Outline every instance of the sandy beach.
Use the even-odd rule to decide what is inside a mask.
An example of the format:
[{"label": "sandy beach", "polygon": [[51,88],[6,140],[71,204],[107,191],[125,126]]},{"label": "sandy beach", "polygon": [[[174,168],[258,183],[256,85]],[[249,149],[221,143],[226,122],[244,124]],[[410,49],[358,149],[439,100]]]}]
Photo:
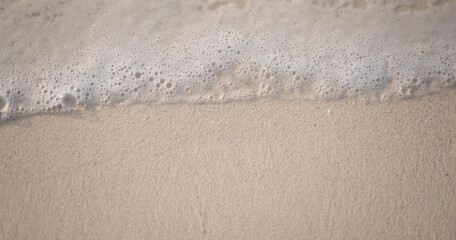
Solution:
[{"label": "sandy beach", "polygon": [[147,0],[79,0],[0,0],[0,240],[19,239],[388,239],[456,239],[456,0]]},{"label": "sandy beach", "polygon": [[334,101],[271,101],[265,100],[219,104],[142,105],[106,107],[68,114],[40,115],[3,123],[0,129],[0,239],[456,239],[456,95],[454,90],[443,90],[440,94],[424,96],[418,99],[366,104],[353,98]]}]

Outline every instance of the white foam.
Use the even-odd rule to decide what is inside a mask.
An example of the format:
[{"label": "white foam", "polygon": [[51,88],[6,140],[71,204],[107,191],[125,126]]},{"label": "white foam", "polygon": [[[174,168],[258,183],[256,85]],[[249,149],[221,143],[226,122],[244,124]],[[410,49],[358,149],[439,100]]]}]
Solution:
[{"label": "white foam", "polygon": [[0,7],[0,117],[4,119],[40,112],[73,110],[82,105],[126,103],[217,102],[263,98],[277,98],[319,100],[355,96],[365,99],[381,99],[396,95],[404,97],[431,91],[432,86],[449,87],[456,85],[456,1],[426,1],[325,0],[307,1],[220,0],[182,1],[116,1],[112,0],[72,1],[48,0],[27,2],[7,0]]}]

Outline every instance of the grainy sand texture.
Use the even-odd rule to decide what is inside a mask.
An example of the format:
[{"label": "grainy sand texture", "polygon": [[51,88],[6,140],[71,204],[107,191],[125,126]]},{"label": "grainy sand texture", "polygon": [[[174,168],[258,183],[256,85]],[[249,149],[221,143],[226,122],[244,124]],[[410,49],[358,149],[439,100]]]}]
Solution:
[{"label": "grainy sand texture", "polygon": [[264,101],[194,105],[143,105],[108,107],[71,114],[35,116],[3,124],[0,129],[0,239],[456,239],[456,98],[453,90],[417,99],[368,104],[352,99],[327,102],[285,101]]}]

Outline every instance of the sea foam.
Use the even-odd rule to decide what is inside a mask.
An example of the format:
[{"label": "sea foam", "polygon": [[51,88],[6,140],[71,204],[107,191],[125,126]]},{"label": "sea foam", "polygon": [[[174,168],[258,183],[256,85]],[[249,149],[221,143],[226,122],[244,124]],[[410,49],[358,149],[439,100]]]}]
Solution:
[{"label": "sea foam", "polygon": [[303,99],[308,100],[335,99],[352,96],[367,100],[383,100],[393,96],[406,97],[428,93],[441,87],[452,87],[456,85],[456,0],[413,0],[408,1],[378,0],[326,0],[304,1],[256,0],[118,1],[108,0],[74,1],[66,0],[20,1],[6,0],[0,3],[0,118],[5,119],[43,112],[71,111],[90,105],[126,103],[172,103],[181,102],[196,103],[237,101],[262,98],[277,99]]}]

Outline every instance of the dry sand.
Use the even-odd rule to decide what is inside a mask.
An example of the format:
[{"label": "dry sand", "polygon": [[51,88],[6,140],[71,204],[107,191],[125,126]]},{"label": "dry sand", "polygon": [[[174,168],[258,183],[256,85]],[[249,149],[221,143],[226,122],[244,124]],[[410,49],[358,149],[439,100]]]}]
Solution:
[{"label": "dry sand", "polygon": [[284,101],[260,101],[239,103],[196,105],[146,105],[107,107],[72,114],[42,115],[5,123],[0,126],[0,239],[298,239],[456,239],[456,93],[444,90],[441,94],[426,96],[419,99],[368,104],[349,99],[328,102]]}]

